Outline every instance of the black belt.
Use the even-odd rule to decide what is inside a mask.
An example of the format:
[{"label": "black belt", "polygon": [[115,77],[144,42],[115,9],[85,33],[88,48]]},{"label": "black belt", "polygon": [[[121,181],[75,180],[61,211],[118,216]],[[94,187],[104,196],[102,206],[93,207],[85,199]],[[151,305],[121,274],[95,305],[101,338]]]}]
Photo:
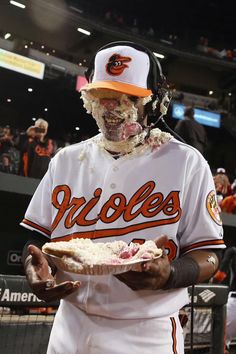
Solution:
[{"label": "black belt", "polygon": [[236,298],[236,292],[232,293],[229,295],[234,298]]}]

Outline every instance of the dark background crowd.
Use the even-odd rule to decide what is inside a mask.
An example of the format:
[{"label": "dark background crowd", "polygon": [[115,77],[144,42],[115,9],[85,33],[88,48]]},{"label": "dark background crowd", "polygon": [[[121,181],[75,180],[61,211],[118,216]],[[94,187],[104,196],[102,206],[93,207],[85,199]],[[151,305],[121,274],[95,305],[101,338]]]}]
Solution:
[{"label": "dark background crowd", "polygon": [[[48,64],[45,79],[36,83],[25,75],[0,68],[0,80],[5,83],[0,85],[0,172],[38,179],[42,178],[52,157],[62,148],[94,136],[97,132],[95,125],[82,108],[79,93],[75,91],[75,77],[62,71],[58,78]],[[171,78],[171,63],[176,59],[178,50],[186,57],[191,55],[190,62],[198,61],[200,70],[202,63],[199,58],[220,60],[219,72],[224,66],[236,64],[236,50],[234,30],[234,13],[230,4],[216,0],[206,1],[200,0],[191,4],[168,2],[157,3],[153,1],[138,0],[134,3],[123,0],[111,3],[106,0],[91,1],[81,0],[67,0],[67,4],[74,13],[111,33],[115,41],[126,35],[133,36],[134,41],[146,40],[172,53],[168,60],[168,66],[165,61],[161,63],[167,73],[167,77]],[[171,118],[171,107],[166,119],[169,126],[189,144],[198,149],[208,161],[214,178],[218,202],[222,211],[229,214],[236,214],[236,161],[235,157],[236,139],[236,130],[235,125],[236,105],[226,89],[228,83],[235,89],[235,73],[229,74],[229,81],[220,78],[221,98],[217,101],[222,103],[221,107],[228,116],[232,113],[232,118],[228,119],[229,125],[227,125],[222,113],[222,125],[219,129],[199,126],[193,117],[179,121]],[[25,31],[24,35],[12,32],[8,42],[15,40],[16,53],[27,56],[30,48],[36,49],[50,58],[54,56],[75,64],[87,66],[87,62],[76,52],[79,47],[86,49],[89,58],[91,54],[89,44],[105,33],[97,28],[92,36],[79,39],[77,44],[64,51],[50,45],[51,30],[42,38],[33,38],[31,31]],[[225,273],[225,278],[217,277],[211,281],[228,285],[235,293],[235,248],[227,248],[219,271]],[[206,89],[194,85],[194,81],[186,75],[185,66],[180,67],[183,81],[181,89],[188,92],[206,94]],[[9,29],[0,24],[0,38],[4,38]],[[33,91],[27,94],[30,98],[25,99],[23,92],[24,87],[32,87]],[[19,76],[24,77],[24,85],[17,87]],[[9,100],[15,88],[19,96]],[[48,1],[52,5],[63,1]],[[219,108],[210,106],[209,110],[214,111]],[[210,71],[214,65],[210,62],[208,70]],[[43,29],[39,27],[38,32],[43,34]],[[24,21],[19,21],[24,28]],[[167,66],[170,67],[168,76]],[[49,107],[47,112],[45,107]]]},{"label": "dark background crowd", "polygon": [[52,139],[48,136],[48,122],[44,119],[40,118],[36,120],[34,125],[29,126],[26,130],[22,130],[10,127],[9,125],[4,126],[0,126],[0,172],[9,173],[34,178],[41,179],[47,170],[49,162],[59,149],[88,138],[88,136],[74,133],[75,134],[65,134],[62,138]]}]

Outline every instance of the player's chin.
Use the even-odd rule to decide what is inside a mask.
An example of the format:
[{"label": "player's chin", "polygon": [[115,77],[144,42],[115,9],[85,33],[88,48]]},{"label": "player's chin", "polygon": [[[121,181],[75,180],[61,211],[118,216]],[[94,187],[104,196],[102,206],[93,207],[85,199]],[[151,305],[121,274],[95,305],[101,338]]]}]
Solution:
[{"label": "player's chin", "polygon": [[104,134],[106,138],[107,139],[113,141],[121,141],[122,139],[122,125],[124,124],[112,124],[112,125],[105,123],[104,126]]}]

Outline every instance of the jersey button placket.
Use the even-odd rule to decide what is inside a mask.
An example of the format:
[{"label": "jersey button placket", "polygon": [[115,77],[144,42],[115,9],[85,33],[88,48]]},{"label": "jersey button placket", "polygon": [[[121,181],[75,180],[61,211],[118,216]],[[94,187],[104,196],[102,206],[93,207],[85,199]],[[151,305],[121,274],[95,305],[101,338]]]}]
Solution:
[{"label": "jersey button placket", "polygon": [[119,170],[118,166],[114,166],[113,168],[113,172],[117,172]]},{"label": "jersey button placket", "polygon": [[[101,199],[100,197],[99,203],[97,206],[99,211],[100,210],[106,202],[110,199],[111,195],[113,195],[119,187],[119,173],[119,169],[115,164],[111,164],[104,175],[103,186],[101,186],[102,190]],[[97,227],[99,228],[99,224],[101,223],[100,217],[97,223]],[[104,228],[104,225],[101,227]]]},{"label": "jersey button placket", "polygon": [[[117,173],[119,170],[118,166],[117,166],[115,163],[111,169],[111,180],[114,174],[114,179],[117,180]],[[117,186],[117,184],[113,182],[111,184],[110,182],[110,187],[111,189],[115,189]]]}]

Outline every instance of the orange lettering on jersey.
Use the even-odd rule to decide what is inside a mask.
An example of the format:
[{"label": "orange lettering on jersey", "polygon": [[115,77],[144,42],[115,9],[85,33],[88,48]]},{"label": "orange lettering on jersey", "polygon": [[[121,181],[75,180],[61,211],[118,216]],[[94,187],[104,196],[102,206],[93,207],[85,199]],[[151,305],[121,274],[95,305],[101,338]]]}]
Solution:
[{"label": "orange lettering on jersey", "polygon": [[178,247],[177,246],[173,240],[168,240],[165,244],[165,249],[167,253],[168,257],[170,261],[174,260],[176,258],[177,252]]},{"label": "orange lettering on jersey", "polygon": [[[102,188],[97,188],[94,193],[94,197],[87,201],[84,197],[76,198],[71,196],[71,191],[68,185],[57,186],[53,191],[52,198],[52,204],[58,211],[56,216],[53,221],[51,229],[54,230],[65,215],[64,226],[69,229],[76,224],[80,226],[87,226],[94,225],[99,220],[105,223],[112,223],[122,216],[127,223],[142,214],[145,218],[152,218],[161,212],[169,217],[153,221],[130,225],[118,230],[113,229],[113,234],[124,234],[152,227],[174,223],[178,221],[181,215],[181,210],[179,196],[179,191],[171,191],[165,199],[161,192],[156,193],[152,193],[155,187],[154,181],[149,181],[136,191],[128,202],[122,193],[114,193],[103,205],[95,218],[89,219],[88,215],[94,208],[99,201],[102,194]],[[96,230],[97,237],[99,237],[99,230]]]},{"label": "orange lettering on jersey", "polygon": [[97,188],[94,193],[94,198],[91,199],[85,206],[81,211],[78,216],[74,219],[72,225],[69,227],[73,226],[74,223],[77,223],[78,225],[85,226],[92,225],[96,223],[98,219],[98,217],[95,218],[90,220],[87,220],[86,217],[88,214],[94,207],[98,202],[100,198],[102,191],[102,189],[101,188]]},{"label": "orange lettering on jersey", "polygon": [[150,181],[146,183],[131,197],[131,198],[128,204],[124,213],[124,220],[128,222],[129,221],[133,220],[135,218],[140,214],[142,210],[142,206],[136,210],[136,212],[131,213],[135,206],[139,205],[141,202],[148,198],[148,197],[152,192],[155,186],[155,183],[152,181]]},{"label": "orange lettering on jersey", "polygon": [[152,217],[158,214],[162,208],[162,203],[164,198],[162,193],[155,193],[149,197],[143,204],[142,215],[146,217]]},{"label": "orange lettering on jersey", "polygon": [[[105,223],[109,223],[113,222],[119,218],[122,214],[126,207],[126,199],[124,195],[120,193],[115,193],[117,194],[113,194],[109,199],[103,206],[99,215],[101,221]],[[109,208],[110,209],[115,211],[109,216],[108,215]]]},{"label": "orange lettering on jersey", "polygon": [[86,203],[86,201],[84,197],[80,198],[77,198],[73,197],[70,204],[69,205],[70,211],[69,211],[65,220],[65,227],[69,229],[70,228],[76,223],[76,217],[73,219],[74,214],[79,210],[82,205]]},{"label": "orange lettering on jersey", "polygon": [[179,192],[175,191],[171,191],[173,192],[170,192],[164,201],[162,205],[162,211],[163,211],[165,215],[171,216],[181,211],[180,210]]},{"label": "orange lettering on jersey", "polygon": [[[57,210],[58,208],[58,212],[51,226],[51,230],[53,231],[57,226],[60,221],[64,215],[67,209],[69,209],[70,205],[69,204],[71,196],[71,192],[70,188],[66,185],[60,185],[54,188],[52,195],[52,204]],[[63,197],[61,203],[58,200],[58,196],[63,193]]]}]

